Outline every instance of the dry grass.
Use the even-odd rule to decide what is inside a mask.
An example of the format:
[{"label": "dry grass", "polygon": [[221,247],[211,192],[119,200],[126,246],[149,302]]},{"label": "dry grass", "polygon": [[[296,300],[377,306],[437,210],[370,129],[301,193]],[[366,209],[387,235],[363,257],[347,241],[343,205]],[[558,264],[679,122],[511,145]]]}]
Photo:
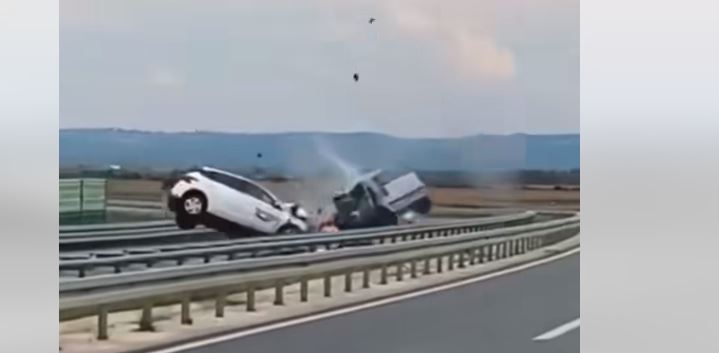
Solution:
[{"label": "dry grass", "polygon": [[162,198],[162,184],[160,181],[146,180],[109,180],[107,184],[107,198],[117,200],[148,201],[160,201]]},{"label": "dry grass", "polygon": [[579,190],[528,189],[520,188],[483,188],[479,189],[463,188],[430,188],[430,195],[435,204],[446,206],[489,207],[527,207],[579,209],[580,197]]},{"label": "dry grass", "polygon": [[[436,205],[443,206],[488,207],[531,207],[554,208],[579,209],[580,197],[580,190],[555,190],[551,187],[533,186],[526,186],[519,188],[506,187],[500,188],[430,188],[430,195]],[[148,201],[161,201],[161,182],[146,180],[109,180],[107,190],[109,199]],[[285,183],[269,182],[263,184],[275,193],[282,199],[289,200],[302,200],[314,204],[322,201],[322,196],[311,190],[320,190],[316,183],[284,182]],[[314,200],[304,200],[309,198],[314,198]],[[329,198],[329,194],[323,197]]]}]

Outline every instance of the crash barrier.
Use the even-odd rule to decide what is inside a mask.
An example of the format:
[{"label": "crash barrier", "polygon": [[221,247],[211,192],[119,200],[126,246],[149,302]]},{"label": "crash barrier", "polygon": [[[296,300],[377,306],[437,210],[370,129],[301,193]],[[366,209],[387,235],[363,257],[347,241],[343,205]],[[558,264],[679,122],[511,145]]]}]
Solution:
[{"label": "crash barrier", "polygon": [[[176,240],[199,239],[205,237],[213,237],[219,235],[216,230],[205,228],[200,228],[188,231],[178,229],[174,226],[167,226],[163,228],[161,225],[166,223],[155,223],[160,225],[156,228],[152,227],[142,228],[142,224],[150,222],[142,222],[138,223],[131,223],[114,230],[110,227],[100,228],[96,231],[79,231],[61,235],[59,243],[61,250],[73,250],[94,249],[111,246],[115,247],[122,246],[129,244],[136,245],[146,245],[159,242],[168,243]],[[405,229],[419,227],[415,224],[407,224],[409,225],[380,227],[350,231],[343,231],[342,234],[357,234],[387,230]],[[300,237],[305,237],[308,235],[303,235]]]},{"label": "crash barrier", "polygon": [[[215,300],[215,317],[223,317],[227,296],[239,293],[246,293],[246,311],[256,311],[255,291],[275,288],[275,305],[284,305],[285,286],[300,283],[300,301],[307,302],[309,298],[308,283],[315,280],[323,280],[324,297],[332,297],[332,277],[345,276],[345,291],[352,291],[352,274],[363,273],[363,288],[370,288],[370,273],[378,270],[381,274],[380,285],[388,283],[390,267],[396,269],[394,276],[400,282],[408,275],[412,278],[498,260],[517,255],[567,239],[579,233],[579,216],[497,230],[478,231],[454,237],[429,238],[421,241],[390,244],[380,247],[349,248],[331,252],[311,253],[290,257],[267,259],[256,259],[233,263],[210,264],[191,268],[173,269],[141,274],[142,280],[128,284],[118,277],[60,283],[59,321],[64,321],[91,316],[97,316],[97,339],[108,339],[108,315],[116,311],[141,310],[140,330],[151,330],[153,322],[152,307],[181,304],[181,324],[192,324],[190,306],[193,301]],[[436,264],[433,271],[430,262]]]},{"label": "crash barrier", "polygon": [[65,220],[76,220],[81,221],[86,218],[102,218],[106,209],[106,180],[102,179],[60,179],[59,184],[59,210],[61,222]]},{"label": "crash barrier", "polygon": [[69,238],[74,237],[83,236],[87,237],[92,236],[111,235],[115,232],[144,231],[153,231],[157,229],[169,228],[170,227],[176,229],[174,221],[168,220],[161,220],[157,221],[130,222],[114,223],[95,224],[77,225],[68,225],[60,226],[59,232],[61,237]]},{"label": "crash barrier", "polygon": [[176,245],[163,252],[161,246],[157,249],[143,249],[135,254],[105,258],[60,260],[59,271],[78,271],[78,277],[85,277],[88,270],[100,267],[111,267],[117,275],[126,267],[133,264],[143,264],[148,268],[161,261],[175,261],[178,266],[190,259],[203,259],[204,263],[209,263],[213,257],[226,256],[227,261],[233,261],[241,255],[245,258],[259,257],[262,252],[266,256],[291,253],[314,252],[319,249],[333,250],[355,245],[379,245],[407,241],[446,237],[491,229],[531,223],[536,216],[535,212],[528,211],[521,214],[478,219],[447,224],[391,228],[382,230],[368,229],[339,233],[317,233],[313,234],[266,237],[258,241],[217,242],[198,244],[199,248],[186,250]]}]

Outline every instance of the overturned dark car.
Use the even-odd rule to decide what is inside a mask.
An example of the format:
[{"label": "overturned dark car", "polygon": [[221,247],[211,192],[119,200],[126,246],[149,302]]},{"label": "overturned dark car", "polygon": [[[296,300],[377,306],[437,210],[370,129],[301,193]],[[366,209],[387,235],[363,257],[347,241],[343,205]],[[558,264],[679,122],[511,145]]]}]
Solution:
[{"label": "overturned dark car", "polygon": [[408,219],[415,215],[425,215],[430,212],[432,205],[426,186],[415,173],[409,173],[387,181],[387,176],[382,171],[378,170],[359,177],[347,190],[338,193],[332,198],[336,211],[333,222],[339,230],[398,225],[404,219]]}]

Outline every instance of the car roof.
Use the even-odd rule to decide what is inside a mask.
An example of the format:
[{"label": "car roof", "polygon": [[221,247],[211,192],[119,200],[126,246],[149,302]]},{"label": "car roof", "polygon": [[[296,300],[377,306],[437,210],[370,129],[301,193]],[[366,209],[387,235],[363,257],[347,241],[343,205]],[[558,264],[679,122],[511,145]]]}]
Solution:
[{"label": "car roof", "polygon": [[217,168],[206,166],[204,166],[198,169],[202,171],[213,172],[223,174],[245,181],[254,185],[258,187],[275,198],[279,200],[276,195],[266,188],[257,182],[251,179],[226,171]]}]

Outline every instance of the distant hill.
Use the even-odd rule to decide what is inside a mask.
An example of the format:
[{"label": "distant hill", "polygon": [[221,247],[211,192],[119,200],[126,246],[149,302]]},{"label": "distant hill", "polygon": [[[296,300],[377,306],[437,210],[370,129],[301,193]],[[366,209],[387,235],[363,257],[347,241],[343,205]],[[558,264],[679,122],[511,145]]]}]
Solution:
[{"label": "distant hill", "polygon": [[478,135],[460,138],[402,138],[376,133],[326,133],[320,132],[253,134],[207,132],[181,133],[150,132],[112,129],[60,129],[60,165],[64,167],[80,165],[102,167],[114,164],[136,168],[174,169],[202,165],[210,165],[222,168],[263,168],[298,175],[340,168],[359,168],[404,169],[430,171],[469,171],[532,169],[537,170],[562,170],[580,168],[579,134],[551,135]]}]

